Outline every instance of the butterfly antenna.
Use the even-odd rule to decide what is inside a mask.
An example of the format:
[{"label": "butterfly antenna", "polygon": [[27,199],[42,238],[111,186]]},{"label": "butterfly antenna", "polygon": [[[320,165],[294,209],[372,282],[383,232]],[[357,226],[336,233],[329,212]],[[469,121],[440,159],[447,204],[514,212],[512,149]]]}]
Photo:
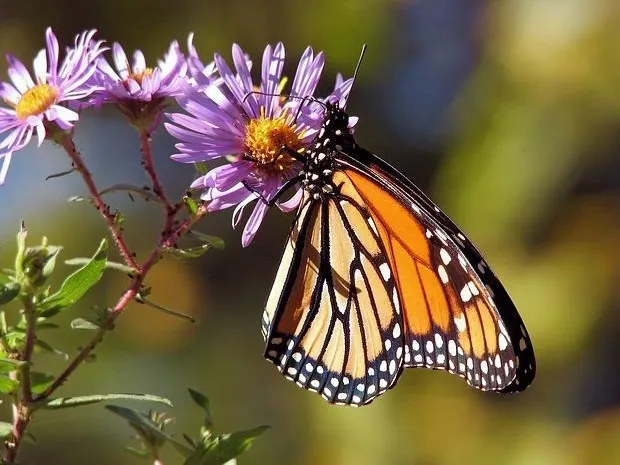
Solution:
[{"label": "butterfly antenna", "polygon": [[[362,62],[367,48],[367,44],[363,44],[361,52],[353,74],[351,88],[352,89],[356,81],[361,65]],[[347,100],[345,101],[344,106],[345,108],[348,101],[348,97],[350,96],[350,92],[348,96],[347,95]]]}]

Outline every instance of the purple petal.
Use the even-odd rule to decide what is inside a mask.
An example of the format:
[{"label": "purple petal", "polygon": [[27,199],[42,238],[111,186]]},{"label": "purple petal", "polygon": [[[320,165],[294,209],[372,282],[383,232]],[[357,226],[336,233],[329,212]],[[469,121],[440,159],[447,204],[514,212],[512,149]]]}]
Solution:
[{"label": "purple petal", "polygon": [[121,79],[126,79],[131,72],[130,65],[126,55],[122,47],[119,43],[114,43],[112,51],[113,51],[113,61]]},{"label": "purple petal", "polygon": [[251,215],[246,224],[242,234],[242,246],[247,247],[251,242],[255,236],[267,212],[268,207],[263,201],[258,201]]},{"label": "purple petal", "polygon": [[16,89],[22,94],[26,92],[29,89],[35,86],[35,84],[27,70],[20,60],[9,54],[7,54],[8,68],[7,72]]},{"label": "purple petal", "polygon": [[286,213],[290,212],[298,207],[303,197],[303,189],[297,189],[294,195],[288,200],[282,203],[278,202],[277,205],[280,210]]},{"label": "purple petal", "polygon": [[0,169],[0,185],[4,185],[6,176],[10,163],[12,157],[12,153],[10,152],[0,156],[2,159],[2,166]]},{"label": "purple petal", "polygon": [[280,42],[275,47],[272,52],[271,46],[266,47],[263,55],[262,72],[261,92],[263,92],[264,96],[265,115],[269,118],[273,118],[275,109],[279,100],[278,93],[278,87],[280,83],[285,57],[285,52],[284,45]]},{"label": "purple petal", "polygon": [[[50,77],[55,80],[58,68],[59,50],[59,46],[58,41],[51,28],[52,27],[48,27],[46,31],[46,46],[48,54],[48,63],[49,67],[48,70]],[[43,75],[38,76],[36,77],[42,77]]]}]

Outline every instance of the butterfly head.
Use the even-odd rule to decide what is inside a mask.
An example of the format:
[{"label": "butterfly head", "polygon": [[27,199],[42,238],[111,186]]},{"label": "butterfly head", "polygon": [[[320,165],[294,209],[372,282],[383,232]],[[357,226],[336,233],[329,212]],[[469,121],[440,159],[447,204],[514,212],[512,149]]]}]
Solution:
[{"label": "butterfly head", "polygon": [[328,139],[334,141],[334,145],[338,144],[342,141],[346,141],[348,139],[352,139],[351,132],[349,125],[349,116],[345,109],[339,106],[338,102],[334,103],[327,101],[325,105],[325,114],[320,134],[319,135],[319,139],[325,141]]}]

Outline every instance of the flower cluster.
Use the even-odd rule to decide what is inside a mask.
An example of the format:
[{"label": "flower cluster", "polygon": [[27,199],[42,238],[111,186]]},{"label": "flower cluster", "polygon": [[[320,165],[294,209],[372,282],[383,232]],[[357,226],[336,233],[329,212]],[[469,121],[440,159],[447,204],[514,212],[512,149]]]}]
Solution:
[{"label": "flower cluster", "polygon": [[251,76],[252,61],[237,44],[232,46],[232,69],[221,55],[215,54],[213,62],[204,64],[193,44],[193,34],[188,37],[186,57],[175,40],[155,68],[148,67],[142,51],[135,51],[132,64],[120,44],[113,43],[111,65],[103,55],[107,48],[102,41],[94,40],[95,30],[87,31],[77,36],[60,61],[58,41],[50,28],[46,33],[46,46],[33,61],[34,80],[23,64],[16,57],[8,56],[10,83],[0,83],[0,94],[7,106],[0,108],[0,135],[5,134],[0,141],[0,183],[3,183],[12,155],[29,143],[35,131],[39,145],[46,139],[56,140],[69,135],[79,118],[79,111],[90,106],[114,105],[139,129],[150,133],[160,122],[168,99],[173,97],[184,112],[167,114],[166,130],[178,141],[172,160],[195,164],[222,158],[227,162],[194,180],[190,188],[202,190],[201,199],[207,202],[209,212],[234,207],[233,227],[239,223],[246,205],[255,204],[243,230],[242,243],[245,247],[252,241],[271,203],[284,211],[290,211],[299,205],[301,193],[298,189],[287,201],[279,202],[280,190],[299,172],[300,162],[290,154],[307,146],[319,131],[324,110],[320,100],[345,102],[353,82],[338,75],[332,94],[321,98],[314,96],[325,62],[324,55],[308,47],[301,56],[290,89],[286,88],[287,78],[283,77],[285,51],[283,43],[267,46],[263,54],[258,83]]}]

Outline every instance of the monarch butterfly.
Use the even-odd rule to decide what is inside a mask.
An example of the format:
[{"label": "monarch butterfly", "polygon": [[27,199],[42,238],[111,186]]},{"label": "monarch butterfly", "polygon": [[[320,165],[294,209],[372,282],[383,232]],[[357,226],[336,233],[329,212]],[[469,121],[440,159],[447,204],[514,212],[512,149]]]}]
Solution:
[{"label": "monarch butterfly", "polygon": [[299,176],[303,193],[262,318],[262,331],[266,342],[265,355],[285,376],[303,388],[319,393],[330,403],[358,406],[369,403],[395,384],[404,367],[422,367],[445,370],[462,377],[474,388],[505,393],[521,391],[531,384],[535,375],[535,360],[531,342],[523,322],[505,289],[474,246],[454,223],[413,183],[389,164],[357,145],[348,126],[349,116],[339,104],[326,102],[324,120],[316,139],[301,157],[303,168]]}]

